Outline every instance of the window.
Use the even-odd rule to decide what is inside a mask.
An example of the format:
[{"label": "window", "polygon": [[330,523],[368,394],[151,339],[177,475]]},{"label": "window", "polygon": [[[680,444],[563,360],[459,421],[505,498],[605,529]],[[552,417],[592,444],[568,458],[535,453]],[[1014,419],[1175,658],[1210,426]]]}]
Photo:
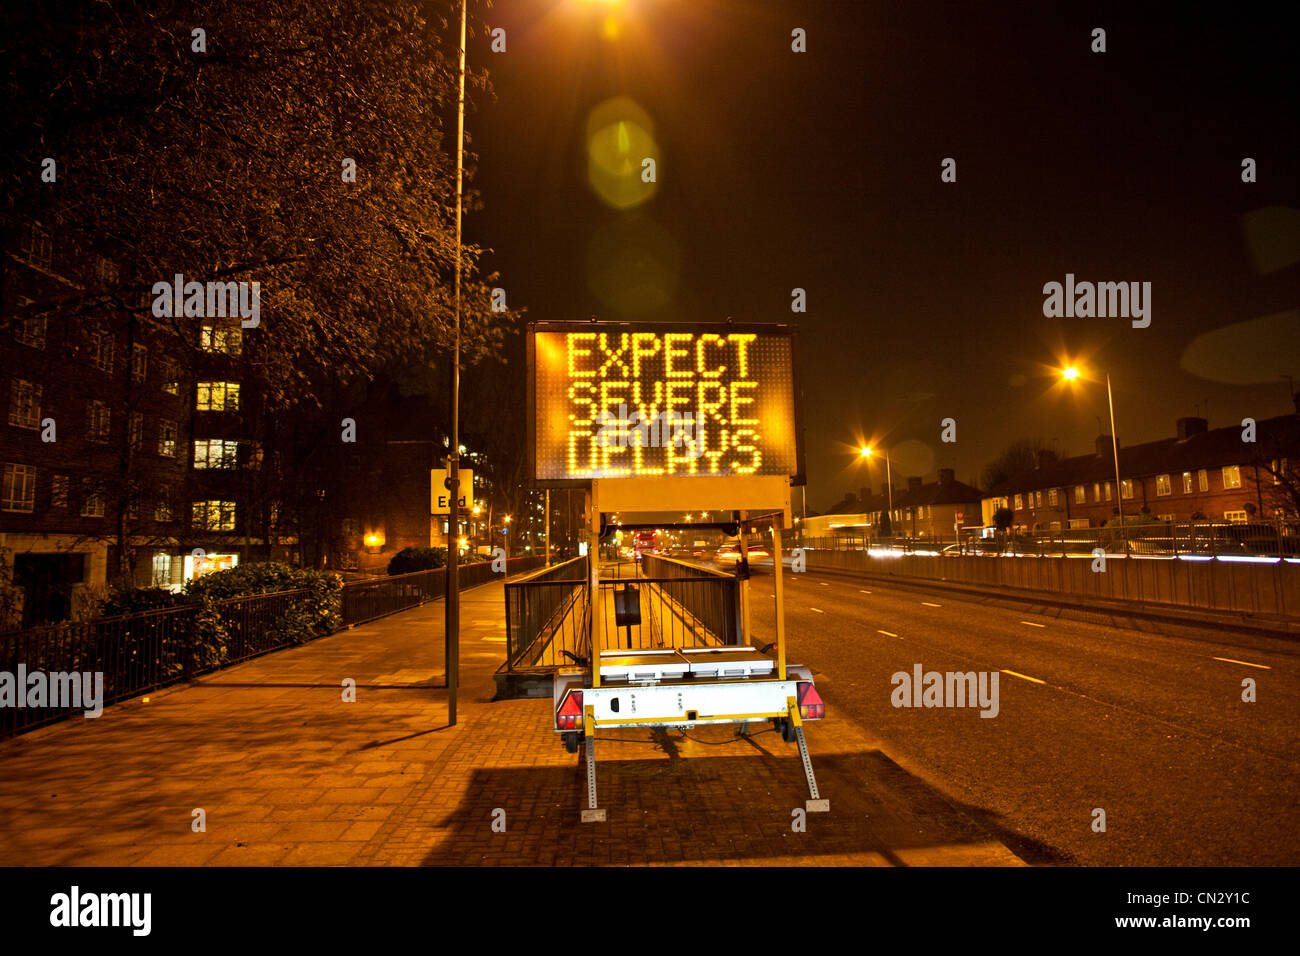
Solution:
[{"label": "window", "polygon": [[52,240],[50,234],[35,223],[27,223],[22,231],[20,250],[30,264],[47,268],[52,264]]},{"label": "window", "polygon": [[131,412],[129,416],[129,444],[132,449],[139,449],[142,443],[143,425],[143,413],[137,412]]},{"label": "window", "polygon": [[46,321],[45,316],[30,316],[14,320],[13,329],[15,340],[21,344],[38,349],[43,349],[45,345]]},{"label": "window", "polygon": [[114,349],[114,341],[112,335],[106,332],[90,335],[90,351],[92,364],[100,370],[111,373],[113,369]]},{"label": "window", "polygon": [[1102,500],[1100,483],[1094,481],[1093,488],[1093,498],[1094,502],[1099,502]]},{"label": "window", "polygon": [[1170,475],[1166,474],[1157,476],[1156,481],[1156,491],[1157,497],[1170,495],[1172,491]]},{"label": "window", "polygon": [[83,480],[83,496],[81,512],[82,517],[104,517],[104,502],[103,497],[91,484],[89,480]]},{"label": "window", "polygon": [[1223,466],[1222,471],[1223,485],[1225,489],[1233,489],[1241,487],[1241,483],[1239,466],[1234,465],[1232,466]]},{"label": "window", "polygon": [[132,347],[131,370],[131,376],[133,381],[138,382],[142,382],[146,381],[148,361],[148,348],[142,345],[137,344]]},{"label": "window", "polygon": [[1183,473],[1183,493],[1188,494],[1192,492],[1192,473],[1189,471]]},{"label": "window", "polygon": [[1061,530],[1061,523],[1058,519],[1057,521],[1051,521],[1049,524],[1049,530],[1053,531],[1057,531]]},{"label": "window", "polygon": [[1041,490],[1035,492],[1036,505],[1039,509],[1043,507],[1043,495]]},{"label": "window", "polygon": [[1129,479],[1122,479],[1120,485],[1121,491],[1121,495],[1123,498],[1130,499],[1134,497],[1134,488],[1133,481]]},{"label": "window", "polygon": [[1224,511],[1224,519],[1231,522],[1244,523],[1247,521],[1247,512],[1243,510],[1238,511]]},{"label": "window", "polygon": [[1017,493],[1014,497],[1014,508],[1017,510],[1021,510],[1023,507],[1022,495]]},{"label": "window", "polygon": [[12,379],[11,384],[8,424],[24,428],[37,429],[39,425],[42,387],[21,379]]},{"label": "window", "polygon": [[226,500],[198,500],[193,502],[192,518],[195,529],[213,531],[235,531],[235,514],[236,502]]},{"label": "window", "polygon": [[158,361],[158,374],[162,390],[174,395],[179,395],[179,368],[176,362],[170,359],[163,358]]},{"label": "window", "polygon": [[69,480],[68,476],[55,474],[52,479],[50,508],[55,509],[64,509],[68,508]]},{"label": "window", "polygon": [[101,443],[109,442],[110,422],[110,410],[105,403],[93,400],[87,403],[87,430],[89,440]]},{"label": "window", "polygon": [[194,450],[193,467],[197,469],[212,468],[232,468],[237,467],[237,460],[238,442],[222,440],[198,440],[193,443]]},{"label": "window", "polygon": [[5,463],[3,467],[3,485],[0,509],[11,512],[30,513],[34,512],[36,475],[36,468],[27,465],[11,463]]},{"label": "window", "polygon": [[155,505],[154,517],[156,522],[172,522],[174,519],[171,501],[167,497],[163,496],[158,499]]},{"label": "window", "polygon": [[159,424],[159,436],[158,455],[166,457],[176,457],[177,430],[177,422],[163,419]]},{"label": "window", "polygon": [[223,326],[203,325],[200,331],[200,347],[206,352],[217,352],[232,355],[240,355],[242,342],[242,329],[238,326]]},{"label": "window", "polygon": [[1087,500],[1087,490],[1085,485],[1076,485],[1074,491],[1074,502],[1077,504],[1085,504]]},{"label": "window", "polygon": [[1068,525],[1070,529],[1081,528],[1086,528],[1090,527],[1090,522],[1088,518],[1078,518],[1076,519],[1070,519]]},{"label": "window", "polygon": [[200,411],[237,411],[239,406],[239,384],[231,382],[197,382],[197,399],[196,408]]},{"label": "window", "polygon": [[1058,504],[1058,491],[1055,487],[1048,490],[1048,505],[1055,508]]},{"label": "window", "polygon": [[171,569],[172,559],[170,554],[163,552],[156,552],[152,560],[152,584],[156,587],[161,587],[169,585],[171,581]]},{"label": "window", "polygon": [[1111,501],[1113,492],[1112,483],[1108,481],[1104,483],[1104,497],[1106,501]]},{"label": "window", "polygon": [[1156,516],[1160,522],[1161,521],[1171,523],[1175,522],[1177,520],[1176,515],[1172,514],[1161,514]]}]

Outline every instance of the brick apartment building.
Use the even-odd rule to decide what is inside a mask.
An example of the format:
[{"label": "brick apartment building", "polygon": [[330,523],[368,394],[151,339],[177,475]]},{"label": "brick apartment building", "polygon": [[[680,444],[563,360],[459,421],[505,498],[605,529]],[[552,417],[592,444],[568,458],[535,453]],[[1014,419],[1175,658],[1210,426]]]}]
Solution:
[{"label": "brick apartment building", "polygon": [[1013,510],[1013,530],[1029,532],[1102,527],[1115,520],[1122,500],[1125,517],[1141,515],[1168,522],[1230,522],[1294,520],[1294,502],[1284,494],[1285,483],[1275,472],[1293,475],[1300,464],[1300,415],[1287,415],[1256,422],[1255,443],[1244,442],[1241,424],[1210,430],[1206,418],[1184,417],[1176,422],[1176,437],[1119,448],[1120,489],[1115,488],[1114,457],[1110,435],[1098,437],[1095,453],[1040,463],[1038,468],[1016,475],[982,496],[983,523],[992,525],[994,512],[1003,507]]}]

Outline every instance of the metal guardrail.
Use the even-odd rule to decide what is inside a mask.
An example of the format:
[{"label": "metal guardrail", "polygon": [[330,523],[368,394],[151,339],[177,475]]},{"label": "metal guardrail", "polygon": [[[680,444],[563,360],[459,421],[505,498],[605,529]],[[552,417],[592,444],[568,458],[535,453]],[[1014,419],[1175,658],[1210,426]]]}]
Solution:
[{"label": "metal guardrail", "polygon": [[507,582],[505,591],[508,670],[534,666],[548,649],[553,657],[560,658],[564,649],[578,657],[586,657],[586,629],[583,624],[587,602],[589,567],[587,558],[582,555],[517,581]]},{"label": "metal guardrail", "polygon": [[[90,620],[49,625],[0,635],[0,670],[18,676],[20,665],[27,675],[83,674],[102,675],[102,689],[96,702],[104,706],[235,664],[302,641],[301,616],[319,612],[307,606],[321,597],[307,588],[231,598]],[[343,585],[338,606],[340,628],[356,625],[444,596],[445,570],[438,569]],[[0,706],[0,739],[80,713],[85,708]],[[488,583],[497,577],[488,561],[462,566],[458,580],[462,589]],[[528,570],[544,562],[542,557],[527,556],[508,559],[507,574]],[[306,640],[337,632],[323,628]],[[26,698],[26,687],[15,689]]]},{"label": "metal guardrail", "polygon": [[643,554],[641,570],[654,587],[678,607],[671,619],[682,623],[681,637],[690,633],[692,643],[679,644],[677,634],[665,646],[696,646],[700,643],[718,643],[732,645],[741,643],[740,583],[736,576],[660,555]]}]

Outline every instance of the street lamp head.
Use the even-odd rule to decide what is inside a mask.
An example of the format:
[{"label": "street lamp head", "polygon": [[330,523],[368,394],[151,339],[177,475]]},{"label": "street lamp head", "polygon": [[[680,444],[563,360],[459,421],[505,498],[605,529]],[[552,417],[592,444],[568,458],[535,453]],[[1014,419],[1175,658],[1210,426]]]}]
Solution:
[{"label": "street lamp head", "polygon": [[1065,380],[1072,381],[1079,377],[1080,373],[1077,367],[1073,366],[1069,366],[1062,370],[1062,375]]}]

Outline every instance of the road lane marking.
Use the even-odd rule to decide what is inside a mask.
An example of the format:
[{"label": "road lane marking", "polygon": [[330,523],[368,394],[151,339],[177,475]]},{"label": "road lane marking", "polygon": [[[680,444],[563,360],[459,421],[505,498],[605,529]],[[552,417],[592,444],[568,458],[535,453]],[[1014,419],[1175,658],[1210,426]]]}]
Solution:
[{"label": "road lane marking", "polygon": [[822,610],[814,607],[812,607],[809,609],[817,613],[826,613]]},{"label": "road lane marking", "polygon": [[1006,669],[1002,669],[1001,672],[1032,682],[1040,684],[1045,684],[1046,682],[1017,672]]},{"label": "road lane marking", "polygon": [[878,633],[888,636],[893,637],[898,637],[898,635],[894,633],[890,632],[886,630],[879,630],[878,628]]},{"label": "road lane marking", "polygon": [[873,593],[870,590],[860,589],[860,593],[869,594]]},{"label": "road lane marking", "polygon": [[829,586],[827,582],[819,582],[820,586]]},{"label": "road lane marking", "polygon": [[1226,662],[1241,664],[1247,666],[1263,669],[1271,669],[1271,666],[1257,664],[1249,662],[1232,659],[1218,657],[1214,657],[1213,659]]},{"label": "road lane marking", "polygon": [[1020,621],[1019,623],[1029,626],[1041,628],[1045,628],[1046,625],[1038,623],[1026,621]]},{"label": "road lane marking", "polygon": [[942,605],[936,603],[928,602],[921,602],[924,606],[937,607],[941,607]]}]

